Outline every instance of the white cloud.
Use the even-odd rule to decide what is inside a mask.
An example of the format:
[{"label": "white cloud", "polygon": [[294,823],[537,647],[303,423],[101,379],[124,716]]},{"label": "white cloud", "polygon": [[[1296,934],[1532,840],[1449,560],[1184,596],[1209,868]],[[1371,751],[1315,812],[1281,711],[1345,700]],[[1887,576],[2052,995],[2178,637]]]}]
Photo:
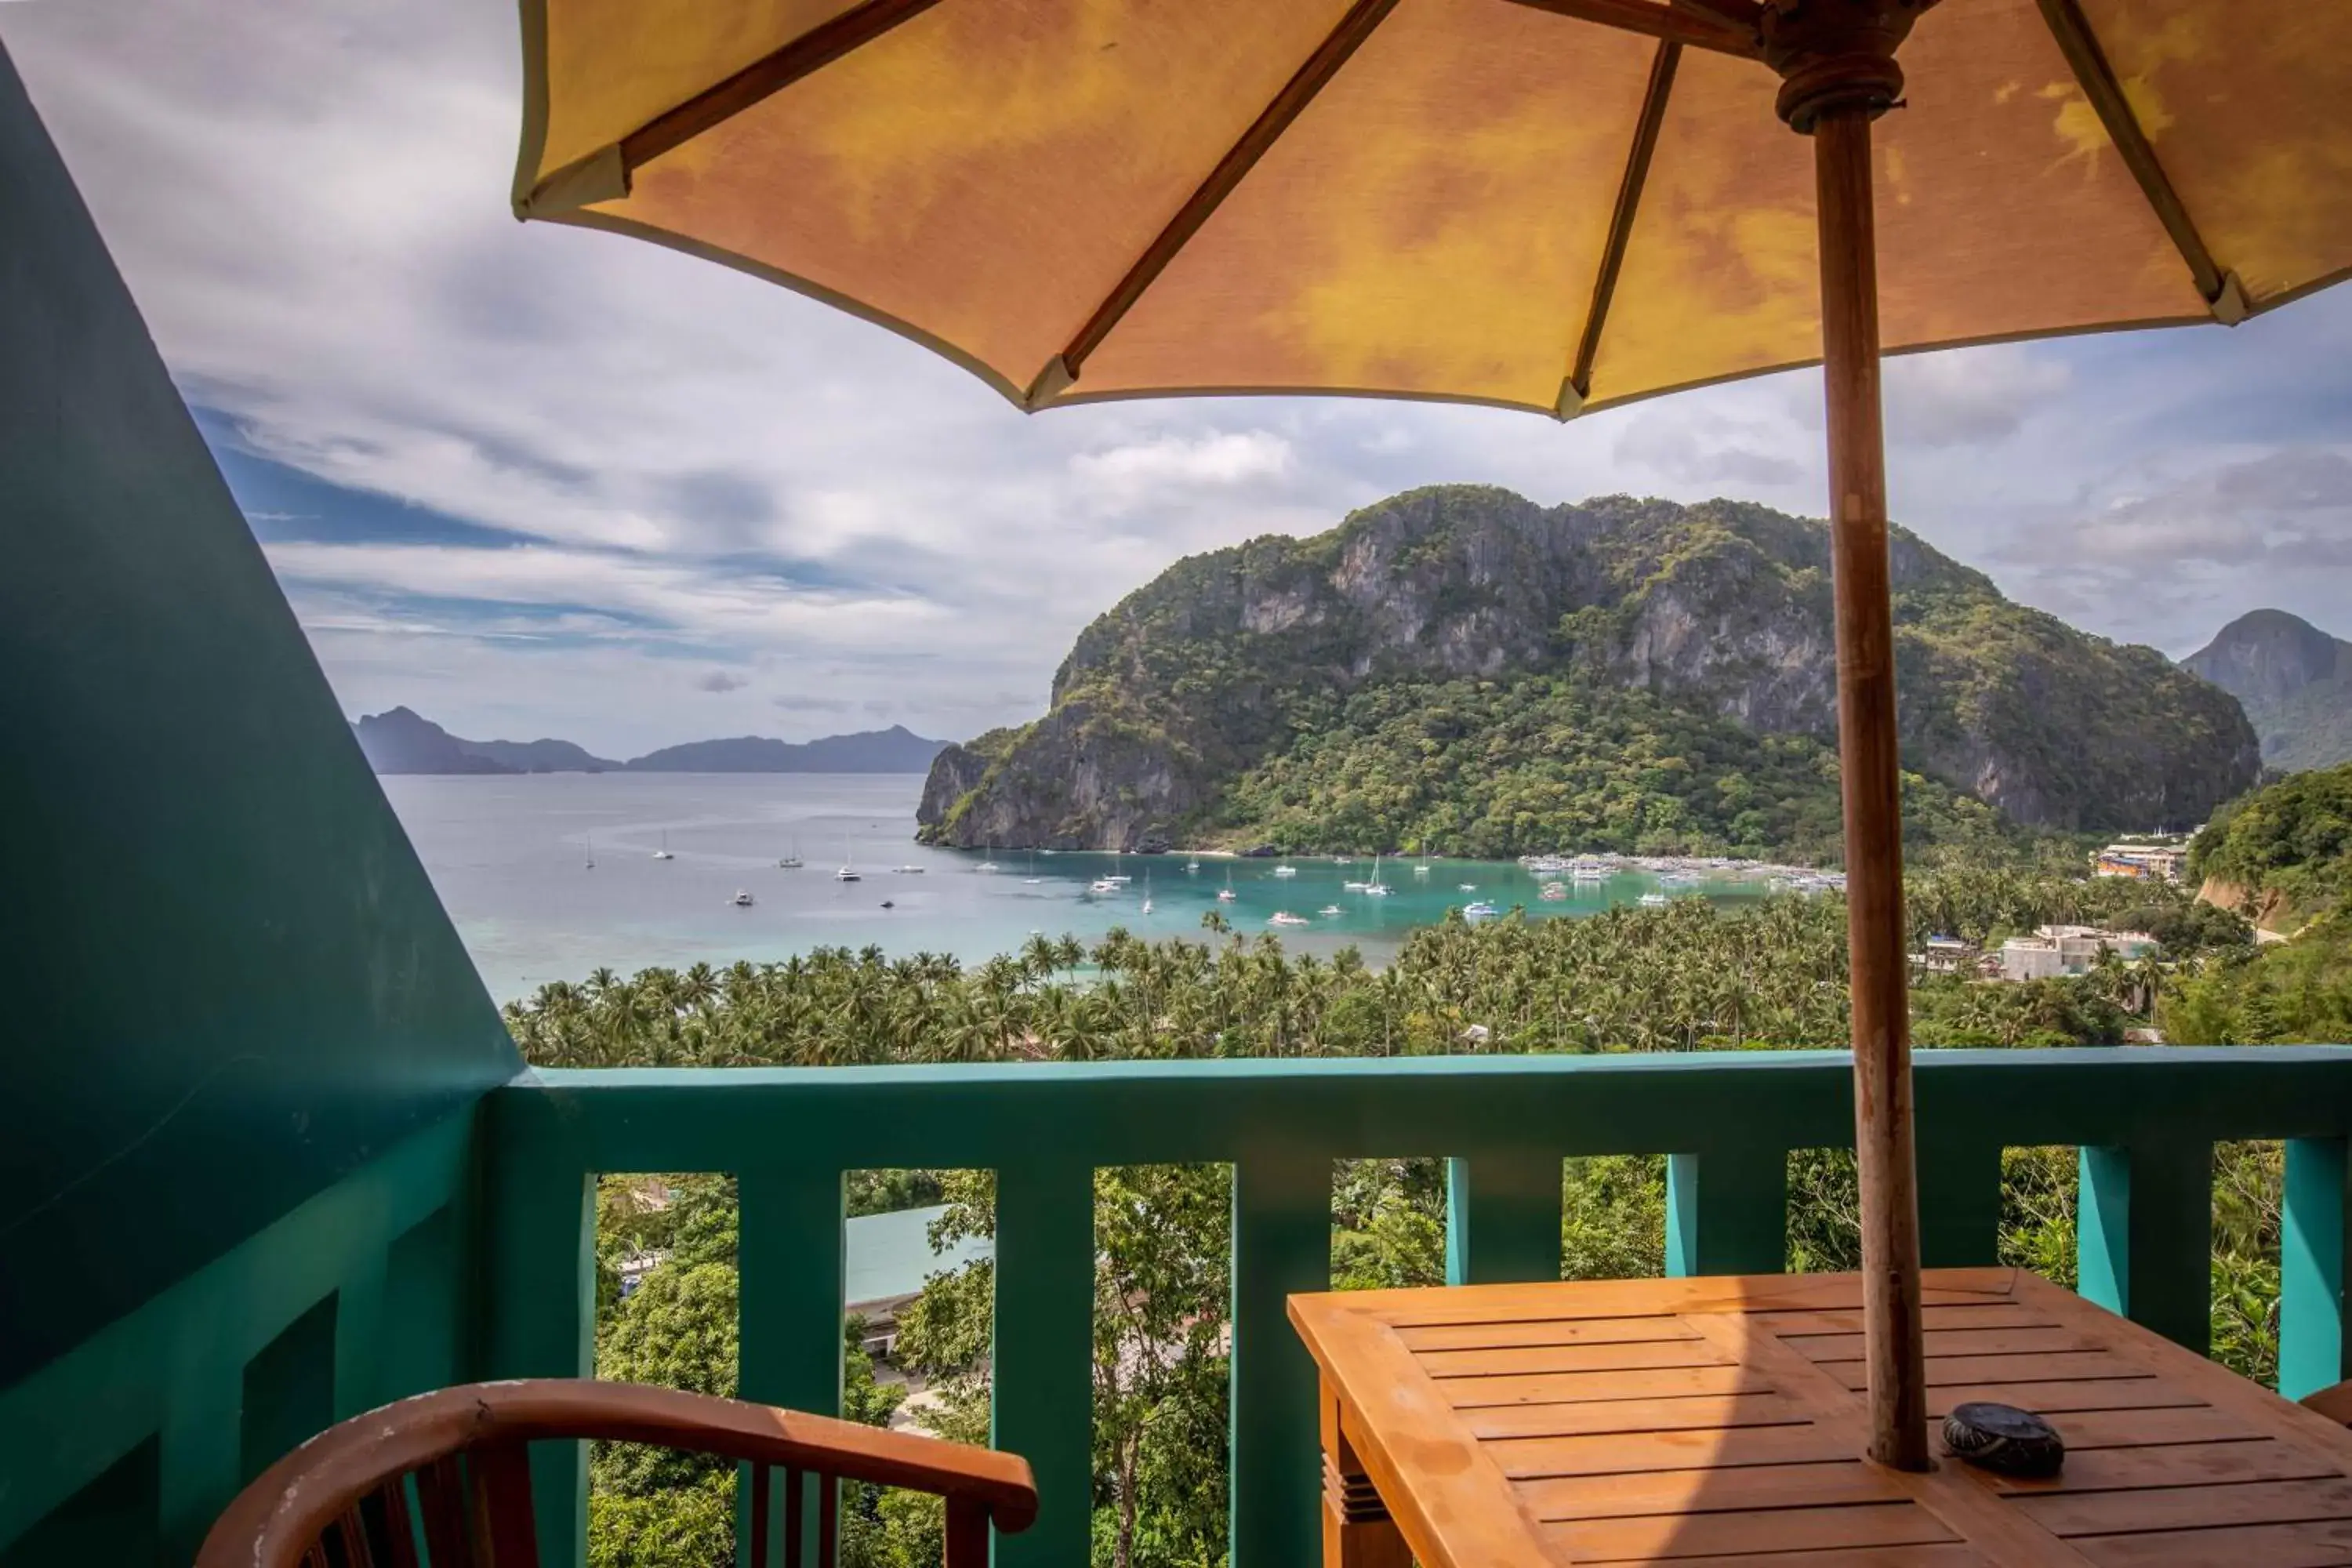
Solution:
[{"label": "white cloud", "polygon": [[[1098,405],[1025,418],[962,372],[897,337],[740,274],[616,237],[512,221],[506,198],[520,110],[513,13],[472,0],[114,0],[6,8],[5,38],[184,388],[235,421],[245,447],[329,481],[514,533],[514,550],[352,538],[302,514],[271,518],[274,560],[348,706],[412,704],[463,733],[562,732],[612,753],[695,737],[678,694],[701,669],[740,671],[759,693],[803,692],[953,735],[1034,714],[1054,667],[1087,620],[1179,556],[1270,531],[1310,531],[1395,489],[1449,480],[1502,483],[1548,501],[1626,489],[1691,501],[1721,492],[1818,513],[1822,479],[1818,382],[1809,372],[1722,386],[1569,423],[1459,406],[1244,399]],[[2352,300],[2320,300],[2225,332],[1996,348],[1892,362],[1886,375],[1895,514],[1962,559],[1998,565],[2004,587],[2105,632],[2189,645],[2254,603],[2352,603],[2352,567],[2329,555],[2342,524],[2314,510],[2263,525],[2256,559],[2181,571],[2180,555],[2249,550],[2240,519],[2327,476],[2268,472],[2263,498],[2198,479],[2280,451],[2333,448],[2352,399]],[[2174,497],[2127,536],[2096,531],[2110,496]],[[2089,577],[2063,543],[2114,556]],[[307,521],[333,543],[289,540]]]}]

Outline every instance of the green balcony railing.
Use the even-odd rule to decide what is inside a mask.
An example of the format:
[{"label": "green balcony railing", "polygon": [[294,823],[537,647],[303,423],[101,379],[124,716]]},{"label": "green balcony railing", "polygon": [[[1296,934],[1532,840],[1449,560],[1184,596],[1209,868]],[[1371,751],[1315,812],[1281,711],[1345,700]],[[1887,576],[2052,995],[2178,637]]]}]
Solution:
[{"label": "green balcony railing", "polygon": [[[905,1166],[993,1169],[998,1180],[993,1438],[1031,1459],[1044,1502],[1036,1527],[997,1546],[1001,1564],[1065,1565],[1087,1562],[1094,1168],[1221,1162],[1234,1167],[1231,1534],[1235,1568],[1316,1560],[1317,1451],[1311,1367],[1286,1323],[1285,1296],[1328,1286],[1334,1159],[1379,1155],[1449,1157],[1449,1274],[1458,1283],[1557,1277],[1560,1263],[1561,1161],[1570,1155],[1642,1152],[1669,1155],[1667,1266],[1677,1273],[1777,1272],[1783,1267],[1788,1151],[1851,1143],[1850,1063],[1840,1053],[1210,1062],[808,1070],[541,1072],[492,1094],[488,1107],[488,1361],[497,1375],[580,1374],[589,1369],[593,1175],[618,1172],[731,1171],[740,1181],[741,1387],[746,1397],[826,1412],[839,1400],[845,1172]],[[1922,1052],[1917,1072],[1924,1249],[1929,1266],[1994,1262],[2003,1147],[2081,1145],[2080,1274],[2086,1295],[2202,1350],[2209,1321],[2212,1144],[2222,1140],[2288,1140],[2281,1380],[2290,1394],[2335,1382],[2343,1364],[2346,1136],[2352,1131],[2352,1049],[2163,1049]],[[580,1464],[546,1455],[541,1501],[553,1542],[577,1539]]]},{"label": "green balcony railing", "polygon": [[[1620,1152],[1669,1155],[1667,1258],[1675,1272],[1779,1271],[1784,1256],[1786,1152],[1851,1142],[1850,1066],[1838,1053],[1758,1054],[528,1074],[305,1205],[0,1395],[0,1563],[182,1561],[242,1479],[329,1420],[428,1386],[484,1376],[581,1375],[591,1364],[593,1177],[600,1173],[726,1171],[739,1178],[742,1391],[749,1397],[825,1412],[840,1398],[845,1171],[890,1167],[986,1168],[998,1173],[994,1439],[1032,1460],[1045,1505],[1031,1532],[999,1542],[1001,1563],[1065,1566],[1087,1561],[1094,1168],[1215,1161],[1234,1167],[1232,1539],[1235,1568],[1316,1561],[1317,1454],[1310,1368],[1284,1319],[1284,1297],[1327,1283],[1334,1158],[1448,1156],[1449,1269],[1457,1281],[1535,1279],[1559,1271],[1562,1158]],[[2191,1346],[2207,1335],[2212,1144],[2222,1140],[2286,1139],[2280,1381],[2290,1394],[2335,1382],[2345,1365],[2346,1147],[2352,1127],[2352,1048],[2268,1048],[1922,1052],[1916,1075],[1925,1250],[1931,1266],[1993,1261],[2003,1147],[2081,1146],[2080,1274],[2084,1292]],[[536,1461],[551,1564],[575,1561],[582,1531],[584,1456],[546,1446]]]}]

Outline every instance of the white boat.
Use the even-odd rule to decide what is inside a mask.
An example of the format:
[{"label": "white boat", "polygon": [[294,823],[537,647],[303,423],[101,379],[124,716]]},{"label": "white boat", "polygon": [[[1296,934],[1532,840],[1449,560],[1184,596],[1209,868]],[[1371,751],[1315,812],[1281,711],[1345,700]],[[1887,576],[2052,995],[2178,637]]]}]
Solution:
[{"label": "white boat", "polygon": [[1343,912],[1338,905],[1328,905],[1318,912],[1325,918],[1339,917]]},{"label": "white boat", "polygon": [[1095,880],[1089,886],[1089,891],[1096,894],[1109,894],[1120,891],[1122,884],[1118,879],[1102,878]]},{"label": "white boat", "polygon": [[667,835],[665,830],[662,836],[662,845],[657,850],[654,852],[652,858],[659,861],[667,861],[675,858],[667,848]]},{"label": "white boat", "polygon": [[1458,885],[1458,889],[1466,892],[1475,891],[1477,886],[1474,883],[1465,882]]},{"label": "white boat", "polygon": [[796,854],[791,854],[781,858],[777,863],[779,868],[796,869],[804,868],[804,861]]},{"label": "white boat", "polygon": [[1424,860],[1412,866],[1412,874],[1416,876],[1425,876],[1430,874],[1431,867],[1428,861]]},{"label": "white boat", "polygon": [[1664,893],[1649,892],[1639,896],[1638,904],[1647,907],[1662,907],[1669,903],[1669,900]]},{"label": "white boat", "polygon": [[1118,886],[1123,886],[1131,883],[1132,876],[1120,874],[1105,875],[1100,880]]},{"label": "white boat", "polygon": [[1197,858],[1188,859],[1184,868],[1187,873],[1197,873],[1201,868],[1201,864]]},{"label": "white boat", "polygon": [[911,864],[904,864],[893,868],[896,874],[924,874],[926,868],[922,866]]},{"label": "white boat", "polygon": [[1463,911],[1466,921],[1476,921],[1496,918],[1502,912],[1496,905],[1486,901],[1475,901],[1465,906]]},{"label": "white boat", "polygon": [[835,870],[835,879],[837,882],[855,882],[862,880],[860,874],[850,867],[845,866]]},{"label": "white boat", "polygon": [[1287,879],[1295,877],[1297,873],[1297,868],[1286,864],[1281,864],[1273,868],[1273,876],[1279,879]]},{"label": "white boat", "polygon": [[752,895],[746,890],[739,889],[730,900],[732,904],[738,907],[751,907],[755,901]]},{"label": "white boat", "polygon": [[1369,896],[1384,897],[1391,891],[1380,878],[1380,856],[1376,854],[1373,862],[1373,873],[1370,880],[1362,885],[1361,890]]},{"label": "white boat", "polygon": [[1220,890],[1216,896],[1219,902],[1234,901],[1237,898],[1237,894],[1230,887]]},{"label": "white boat", "polygon": [[1538,897],[1543,901],[1563,901],[1568,896],[1566,885],[1557,881],[1544,883]]},{"label": "white boat", "polygon": [[1367,890],[1371,884],[1360,880],[1347,880],[1342,883],[1344,890],[1361,892]]},{"label": "white boat", "polygon": [[1346,856],[1334,856],[1331,862],[1336,865],[1347,865],[1352,863],[1350,858]]},{"label": "white boat", "polygon": [[1153,902],[1148,895],[1140,905],[1140,914],[1149,915],[1153,912]]},{"label": "white boat", "polygon": [[1286,911],[1278,911],[1269,917],[1269,923],[1277,926],[1304,926],[1310,923],[1307,918]]},{"label": "white boat", "polygon": [[992,844],[986,849],[984,860],[973,868],[979,873],[996,873],[1003,868],[992,859]]}]

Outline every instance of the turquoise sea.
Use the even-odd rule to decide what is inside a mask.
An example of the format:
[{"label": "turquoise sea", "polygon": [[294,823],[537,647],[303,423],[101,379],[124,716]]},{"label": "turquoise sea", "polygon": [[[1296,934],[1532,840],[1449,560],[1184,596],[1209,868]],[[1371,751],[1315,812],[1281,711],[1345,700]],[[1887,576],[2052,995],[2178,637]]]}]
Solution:
[{"label": "turquoise sea", "polygon": [[[1374,963],[1392,953],[1410,931],[1475,899],[1547,917],[1585,915],[1656,889],[1654,879],[1633,871],[1544,903],[1538,880],[1515,864],[1475,861],[1382,862],[1386,898],[1346,890],[1343,882],[1370,879],[1372,863],[1296,858],[1294,877],[1275,877],[1276,861],[1206,857],[1188,874],[1185,857],[998,851],[994,874],[978,871],[987,854],[924,848],[913,843],[919,775],[693,775],[604,773],[505,776],[390,776],[381,781],[493,995],[503,1003],[551,980],[577,980],[595,969],[777,960],[826,945],[949,952],[970,963],[1017,948],[1034,932],[1093,939],[1119,925],[1145,937],[1200,936],[1202,913],[1221,909],[1238,931],[1277,931],[1288,948],[1328,954],[1354,944]],[[1763,897],[1758,884],[1706,883],[1705,895],[1722,901]],[[1107,875],[1132,879],[1114,893],[1089,890]],[[1277,910],[1307,918],[1304,928],[1269,924]],[[861,872],[856,883],[834,879],[845,862]],[[791,852],[807,861],[796,871],[776,864]]]}]

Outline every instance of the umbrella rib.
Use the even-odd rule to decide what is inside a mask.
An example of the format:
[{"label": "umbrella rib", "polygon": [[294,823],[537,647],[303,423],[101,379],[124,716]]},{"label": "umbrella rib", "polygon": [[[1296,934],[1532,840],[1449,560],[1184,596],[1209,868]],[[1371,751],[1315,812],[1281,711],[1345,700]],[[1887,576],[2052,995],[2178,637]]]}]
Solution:
[{"label": "umbrella rib", "polygon": [[1399,0],[1358,0],[1213,168],[1038,379],[1029,399],[1034,406],[1075,383],[1085,362],[1229,195],[1397,4]]},{"label": "umbrella rib", "polygon": [[2146,198],[2190,270],[2196,287],[2218,317],[2231,325],[2243,317],[2245,302],[2234,278],[2218,266],[2163,168],[2118,79],[2075,0],[2038,0],[2039,6],[2075,79]]},{"label": "umbrella rib", "polygon": [[865,0],[629,132],[618,143],[624,171],[634,171],[884,35],[937,5],[939,0]]},{"label": "umbrella rib", "polygon": [[1512,0],[1517,4],[1552,14],[1749,59],[1761,58],[1761,41],[1753,29],[1738,26],[1710,5],[1678,8],[1652,4],[1647,0]]},{"label": "umbrella rib", "polygon": [[1589,396],[1601,335],[1618,283],[1632,229],[1656,146],[1683,46],[1664,40],[1654,55],[1582,331],[1559,405],[1563,418],[1576,412]]}]

